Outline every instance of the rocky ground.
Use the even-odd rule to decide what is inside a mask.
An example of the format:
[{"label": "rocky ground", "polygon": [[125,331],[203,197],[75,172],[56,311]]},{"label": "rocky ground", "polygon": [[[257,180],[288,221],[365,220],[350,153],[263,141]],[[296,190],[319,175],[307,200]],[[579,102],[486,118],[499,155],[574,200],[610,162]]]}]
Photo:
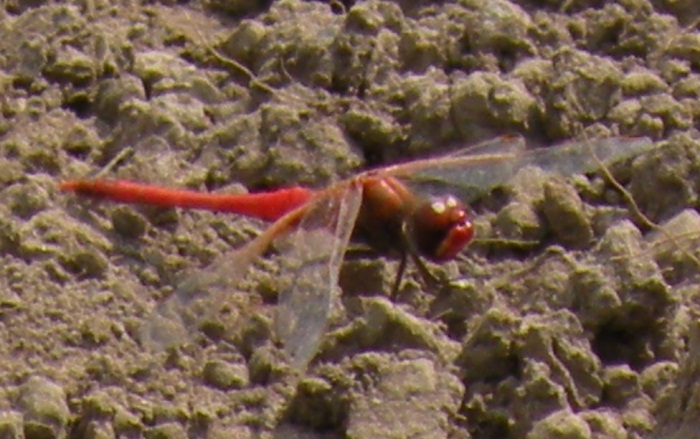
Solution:
[{"label": "rocky ground", "polygon": [[[516,438],[700,438],[700,341],[697,242],[700,218],[695,209],[700,188],[700,153],[696,117],[700,118],[700,32],[696,26],[700,8],[695,0],[443,1],[240,1],[144,2],[6,0],[0,13],[0,259],[0,437],[299,438],[333,437]],[[357,258],[346,262],[339,282],[345,294],[315,359],[301,375],[286,363],[271,326],[277,292],[289,273],[276,273],[272,259],[258,263],[222,309],[187,344],[164,353],[142,347],[139,331],[157,302],[171,292],[186,271],[203,267],[224,251],[249,241],[265,225],[233,216],[85,202],[57,190],[60,180],[90,175],[127,150],[134,152],[104,175],[203,190],[261,189],[296,183],[320,187],[370,167],[442,152],[502,133],[521,134],[540,147],[569,139],[615,135],[648,136],[656,142],[654,150],[611,169],[645,214],[662,228],[646,223],[612,184],[599,176],[553,179],[536,172],[524,173],[474,206],[480,239],[455,262],[430,268],[448,283],[437,289],[425,288],[413,269],[394,302],[388,299],[396,261],[379,258]]]}]

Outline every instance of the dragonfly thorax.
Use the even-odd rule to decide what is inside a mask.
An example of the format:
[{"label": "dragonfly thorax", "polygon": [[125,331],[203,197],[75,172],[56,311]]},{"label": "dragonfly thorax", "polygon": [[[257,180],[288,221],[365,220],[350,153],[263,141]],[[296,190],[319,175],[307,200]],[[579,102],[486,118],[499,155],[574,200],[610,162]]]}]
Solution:
[{"label": "dragonfly thorax", "polygon": [[453,259],[472,239],[474,235],[474,229],[467,213],[467,209],[462,202],[453,196],[448,196],[432,198],[419,202],[406,221],[408,237],[415,249],[422,255],[435,261],[443,261]]}]

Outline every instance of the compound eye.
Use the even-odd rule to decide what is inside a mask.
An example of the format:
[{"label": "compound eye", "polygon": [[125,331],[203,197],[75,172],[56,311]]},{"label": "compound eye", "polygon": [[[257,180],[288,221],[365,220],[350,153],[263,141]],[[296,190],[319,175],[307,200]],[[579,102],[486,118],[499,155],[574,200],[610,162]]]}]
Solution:
[{"label": "compound eye", "polygon": [[452,259],[473,237],[473,226],[469,220],[464,204],[452,195],[425,201],[414,210],[410,219],[410,238],[418,251],[424,256],[437,261]]}]

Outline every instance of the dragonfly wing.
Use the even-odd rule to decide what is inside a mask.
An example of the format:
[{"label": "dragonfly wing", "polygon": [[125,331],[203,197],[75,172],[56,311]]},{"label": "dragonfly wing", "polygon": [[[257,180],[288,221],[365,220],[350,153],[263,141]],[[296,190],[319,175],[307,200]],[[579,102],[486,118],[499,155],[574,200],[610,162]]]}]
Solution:
[{"label": "dragonfly wing", "polygon": [[550,172],[555,172],[565,176],[593,172],[599,168],[599,162],[606,164],[611,164],[628,159],[651,149],[655,144],[648,138],[614,137],[595,139],[587,141],[571,141],[555,147],[532,150],[525,154],[520,163],[520,167],[535,166]]},{"label": "dragonfly wing", "polygon": [[490,139],[450,152],[446,157],[474,156],[484,154],[511,154],[524,153],[526,150],[526,143],[524,138],[520,136],[503,135]]},{"label": "dragonfly wing", "polygon": [[351,181],[346,184],[320,195],[309,205],[306,213],[297,228],[289,237],[289,248],[285,250],[282,270],[290,277],[288,286],[283,288],[280,293],[276,319],[276,331],[293,365],[302,371],[315,355],[326,327],[332,303],[338,288],[338,277],[343,258],[354,227],[362,199],[362,187],[359,181]]},{"label": "dragonfly wing", "polygon": [[246,274],[251,263],[261,255],[278,235],[287,229],[292,220],[292,213],[276,222],[262,234],[245,246],[223,254],[208,266],[191,274],[178,287],[174,293],[156,306],[141,330],[141,341],[150,349],[158,351],[181,344],[189,340],[198,330],[202,319],[218,311],[229,295],[239,284]]},{"label": "dragonfly wing", "polygon": [[415,161],[388,167],[383,172],[402,179],[419,193],[440,196],[445,194],[445,187],[450,188],[452,194],[460,198],[463,202],[468,203],[476,199],[492,188],[510,179],[518,167],[518,160],[526,154],[526,142],[521,136],[501,136],[470,146],[454,151],[443,157]]},{"label": "dragonfly wing", "polygon": [[547,171],[566,176],[595,171],[599,166],[597,159],[604,163],[608,164],[623,160],[651,149],[655,145],[649,138],[640,138],[612,137],[587,141],[569,142],[561,145],[545,148],[526,150],[519,148],[517,144],[519,138],[513,138],[514,144],[493,143],[494,149],[486,148],[477,148],[478,154],[452,155],[441,158],[424,160],[388,168],[387,173],[407,180],[410,185],[429,194],[437,194],[444,193],[446,187],[466,203],[473,201],[497,186],[508,181],[521,169],[528,166],[535,166]]}]

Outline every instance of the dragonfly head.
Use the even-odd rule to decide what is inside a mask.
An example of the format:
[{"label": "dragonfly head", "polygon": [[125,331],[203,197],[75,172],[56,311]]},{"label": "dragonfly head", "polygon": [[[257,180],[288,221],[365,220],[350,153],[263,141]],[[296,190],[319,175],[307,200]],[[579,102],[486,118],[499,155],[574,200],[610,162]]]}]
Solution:
[{"label": "dragonfly head", "polygon": [[417,251],[426,257],[438,262],[453,259],[474,237],[474,228],[468,216],[467,209],[462,202],[453,196],[438,197],[421,202],[413,212],[409,222],[410,238]]}]

